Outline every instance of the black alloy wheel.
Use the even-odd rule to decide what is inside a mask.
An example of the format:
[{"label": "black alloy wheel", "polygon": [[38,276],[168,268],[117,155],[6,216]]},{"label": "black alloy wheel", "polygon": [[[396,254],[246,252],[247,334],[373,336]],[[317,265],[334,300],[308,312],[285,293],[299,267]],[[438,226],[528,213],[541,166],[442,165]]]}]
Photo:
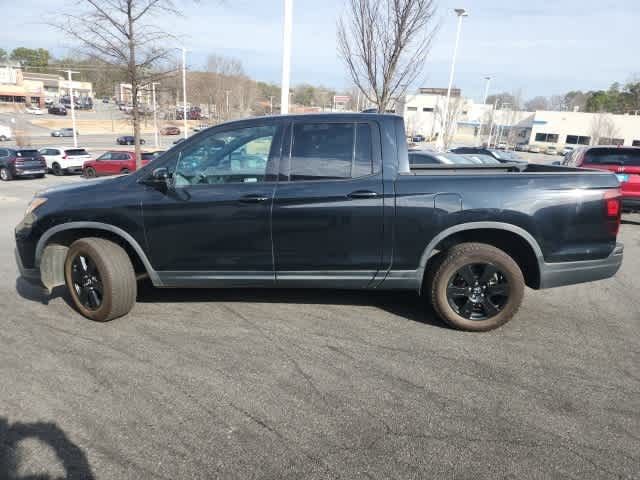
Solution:
[{"label": "black alloy wheel", "polygon": [[71,265],[71,274],[73,290],[78,300],[84,308],[93,311],[98,310],[102,304],[104,291],[100,273],[94,261],[86,254],[79,253],[73,259]]},{"label": "black alloy wheel", "polygon": [[466,264],[456,271],[451,277],[447,285],[447,300],[452,309],[458,314],[466,319],[477,321],[487,320],[499,314],[509,300],[510,287],[506,276],[495,265],[482,263]]}]

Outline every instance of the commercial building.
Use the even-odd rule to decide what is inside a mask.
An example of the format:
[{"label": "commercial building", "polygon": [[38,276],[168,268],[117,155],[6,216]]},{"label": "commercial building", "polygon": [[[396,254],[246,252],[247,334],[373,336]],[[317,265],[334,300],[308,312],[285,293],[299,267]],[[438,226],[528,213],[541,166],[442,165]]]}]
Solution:
[{"label": "commercial building", "polygon": [[[69,94],[69,81],[60,75],[31,72],[25,72],[19,64],[0,64],[0,103],[32,104],[44,107],[45,101],[58,102],[61,97]],[[80,99],[93,98],[93,91],[91,82],[83,82],[73,80],[71,86],[75,97]]]},{"label": "commercial building", "polygon": [[44,106],[45,94],[44,86],[42,81],[26,79],[23,76],[22,69],[19,64],[0,64],[0,103],[11,104],[28,104]]},{"label": "commercial building", "polygon": [[452,89],[448,111],[449,123],[443,121],[446,98],[446,89],[424,88],[419,93],[406,96],[404,102],[398,104],[397,111],[403,113],[407,134],[411,136],[422,135],[429,140],[434,140],[443,131],[443,124],[452,125],[454,142],[459,143],[483,143],[491,139],[492,143],[500,141],[512,144],[533,144],[544,148],[548,146],[563,147],[567,145],[575,146],[584,145],[613,145],[640,146],[640,115],[619,115],[615,114],[560,111],[526,111],[514,110],[510,104],[501,105],[494,109],[494,105],[476,103],[471,99],[462,96],[460,90]]}]

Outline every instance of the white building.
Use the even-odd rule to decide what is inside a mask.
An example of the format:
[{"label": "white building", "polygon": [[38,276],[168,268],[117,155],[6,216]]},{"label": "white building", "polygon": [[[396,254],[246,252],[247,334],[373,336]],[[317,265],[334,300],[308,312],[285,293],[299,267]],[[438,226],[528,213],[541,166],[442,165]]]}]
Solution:
[{"label": "white building", "polygon": [[[509,106],[495,110],[493,105],[479,104],[462,96],[459,90],[453,88],[448,111],[456,118],[451,118],[455,143],[478,144],[487,141],[490,133],[492,142],[503,141],[512,144],[522,143],[538,145],[542,147],[553,146],[560,148],[566,145],[611,145],[640,146],[640,115],[621,115],[579,112],[539,111],[532,112],[512,110]],[[420,89],[420,93],[406,96],[404,103],[398,106],[398,111],[403,113],[407,135],[411,136],[422,135],[428,140],[434,140],[442,130],[442,119],[446,97],[446,89]]]}]

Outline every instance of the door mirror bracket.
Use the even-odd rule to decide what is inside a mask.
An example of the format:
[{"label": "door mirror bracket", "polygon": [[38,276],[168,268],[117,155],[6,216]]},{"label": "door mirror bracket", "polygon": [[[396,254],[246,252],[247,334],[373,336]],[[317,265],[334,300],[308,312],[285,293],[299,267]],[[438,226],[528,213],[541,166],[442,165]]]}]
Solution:
[{"label": "door mirror bracket", "polygon": [[167,168],[161,167],[153,170],[150,175],[147,176],[140,180],[140,183],[156,188],[162,191],[166,191],[170,188],[171,184],[171,175]]}]

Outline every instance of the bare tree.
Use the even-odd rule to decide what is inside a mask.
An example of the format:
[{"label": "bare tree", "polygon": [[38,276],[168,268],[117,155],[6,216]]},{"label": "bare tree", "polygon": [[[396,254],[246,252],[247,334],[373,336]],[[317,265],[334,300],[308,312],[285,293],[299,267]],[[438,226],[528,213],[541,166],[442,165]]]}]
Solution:
[{"label": "bare tree", "polygon": [[67,34],[81,45],[81,49],[89,56],[110,65],[119,66],[125,73],[125,77],[131,86],[132,102],[132,118],[137,167],[141,167],[140,142],[140,116],[139,93],[145,85],[154,79],[158,72],[154,70],[168,55],[169,51],[165,46],[170,35],[149,22],[159,14],[166,13],[179,14],[173,4],[172,0],[78,0],[76,11],[62,16],[62,21],[53,25]]},{"label": "bare tree", "polygon": [[595,115],[591,124],[591,145],[597,145],[603,142],[606,144],[612,143],[613,139],[618,132],[618,130],[614,122],[609,114],[602,112]]},{"label": "bare tree", "polygon": [[[442,125],[442,130],[438,133],[442,138],[443,149],[446,151],[450,146],[457,129],[457,123],[459,115],[463,108],[465,101],[461,96],[450,97],[448,108],[445,108],[446,97],[442,97],[442,102],[438,102],[434,111],[434,125]],[[446,111],[446,118],[443,118],[445,114]]]},{"label": "bare tree", "polygon": [[388,109],[392,100],[403,95],[420,72],[437,28],[431,26],[434,20],[435,11],[434,0],[348,0],[347,15],[338,21],[338,49],[354,83],[368,100],[375,105],[380,113]]}]

